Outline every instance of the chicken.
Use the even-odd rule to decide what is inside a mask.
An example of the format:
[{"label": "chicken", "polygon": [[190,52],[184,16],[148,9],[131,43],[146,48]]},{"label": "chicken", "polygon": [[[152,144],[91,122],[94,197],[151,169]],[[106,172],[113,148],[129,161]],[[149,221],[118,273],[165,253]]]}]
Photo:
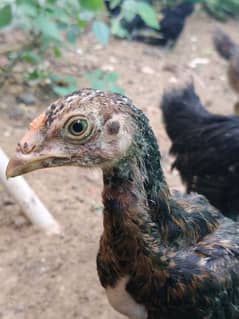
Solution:
[{"label": "chicken", "polygon": [[[228,61],[228,67],[227,74],[230,86],[238,95],[239,97],[239,45],[233,42],[233,40],[226,34],[221,30],[219,30],[219,29],[215,31],[213,39],[215,48],[220,55],[222,57],[226,60]],[[239,115],[239,100],[234,106],[234,108],[235,114]]]},{"label": "chicken", "polygon": [[177,157],[171,167],[178,170],[184,183],[186,184],[187,192],[194,191],[204,195],[211,203],[229,217],[236,219],[239,214],[239,191],[238,187],[239,175],[239,118],[236,116],[228,116],[212,114],[205,109],[196,94],[193,85],[189,85],[185,88],[171,91],[164,94],[161,104],[166,131],[172,142],[172,146],[170,152]]},{"label": "chicken", "polygon": [[161,15],[162,13],[163,17],[160,21],[160,31],[159,29],[160,35],[160,39],[154,44],[158,44],[163,46],[168,45],[174,45],[179,36],[183,30],[186,18],[191,15],[194,9],[194,4],[190,2],[184,2],[180,4],[179,4],[174,7],[167,7],[161,10]]},{"label": "chicken", "polygon": [[71,165],[91,168],[98,167],[103,170],[103,224],[104,228],[97,258],[98,275],[111,305],[119,312],[131,319],[171,319],[182,318],[206,319],[239,318],[239,228],[237,223],[225,217],[208,203],[202,195],[182,195],[178,193],[170,193],[160,163],[160,153],[156,139],[144,114],[126,96],[90,89],[82,89],[58,100],[32,122],[26,134],[17,145],[16,154],[9,162],[6,173],[9,178],[42,168]]},{"label": "chicken", "polygon": [[[126,20],[123,16],[121,19],[121,25],[128,33],[131,39],[148,43],[153,45],[166,46],[173,46],[181,33],[183,29],[185,23],[185,19],[193,12],[194,8],[194,4],[190,2],[184,2],[171,7],[167,7],[163,8],[160,12],[160,16],[163,16],[159,20],[159,29],[153,28],[147,25],[142,18],[138,14],[130,21]],[[123,4],[124,0],[122,0],[115,8],[110,8],[109,1],[105,0],[107,10],[112,18],[119,18],[121,13],[121,7]],[[143,0],[151,5],[152,5],[154,1]]]}]

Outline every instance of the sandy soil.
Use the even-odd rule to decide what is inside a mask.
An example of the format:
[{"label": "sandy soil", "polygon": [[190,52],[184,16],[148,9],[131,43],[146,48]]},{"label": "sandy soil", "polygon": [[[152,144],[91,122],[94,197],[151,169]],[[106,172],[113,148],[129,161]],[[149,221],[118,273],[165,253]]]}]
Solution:
[{"label": "sandy soil", "polygon": [[[101,172],[97,170],[91,172],[78,168],[61,168],[33,172],[25,177],[62,226],[63,232],[61,236],[46,236],[27,222],[21,214],[19,208],[0,185],[0,280],[1,284],[0,303],[0,319],[48,319],[65,318],[69,319],[108,318],[123,318],[110,307],[97,278],[95,260],[100,235],[102,231],[102,212],[101,193],[102,189]],[[147,113],[160,145],[164,170],[170,187],[184,190],[176,172],[171,173],[169,168],[171,160],[168,154],[170,143],[164,130],[158,105],[163,91],[173,85],[181,85],[193,78],[197,91],[208,108],[214,112],[230,114],[236,97],[228,85],[226,75],[226,63],[214,52],[211,42],[211,34],[218,23],[201,12],[196,12],[188,21],[184,32],[174,50],[170,52],[138,43],[132,43],[112,39],[107,47],[103,48],[97,44],[91,35],[87,35],[79,40],[77,47],[81,49],[80,54],[65,50],[63,63],[52,61],[52,67],[64,73],[72,72],[81,75],[84,70],[94,67],[117,71],[120,76],[120,85],[125,88],[125,93],[140,107]],[[29,121],[49,104],[44,95],[38,100],[35,106],[24,107],[16,103],[16,97],[23,88],[7,86],[0,93],[0,129],[1,127],[0,144],[9,155],[14,152],[16,143],[23,133]],[[239,42],[239,22],[231,21],[221,26]],[[198,64],[194,69],[191,64],[196,57],[207,64]],[[82,86],[88,85],[82,82]]]}]

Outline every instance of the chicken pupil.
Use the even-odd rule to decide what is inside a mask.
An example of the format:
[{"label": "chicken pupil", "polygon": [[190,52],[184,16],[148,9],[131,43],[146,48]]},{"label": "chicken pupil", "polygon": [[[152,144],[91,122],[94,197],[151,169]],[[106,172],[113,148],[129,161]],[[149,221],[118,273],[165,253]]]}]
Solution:
[{"label": "chicken pupil", "polygon": [[79,134],[80,133],[83,131],[84,127],[81,121],[82,120],[79,120],[75,121],[72,125],[72,132],[75,133]]}]

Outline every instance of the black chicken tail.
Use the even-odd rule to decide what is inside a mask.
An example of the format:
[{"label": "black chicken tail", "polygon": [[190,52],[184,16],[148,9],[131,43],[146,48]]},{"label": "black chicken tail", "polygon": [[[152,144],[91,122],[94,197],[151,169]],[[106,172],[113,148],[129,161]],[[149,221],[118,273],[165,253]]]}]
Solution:
[{"label": "black chicken tail", "polygon": [[170,91],[164,93],[160,106],[162,110],[164,120],[166,129],[169,136],[172,141],[176,140],[179,136],[180,131],[180,136],[190,134],[190,132],[194,131],[196,127],[200,125],[204,118],[208,116],[208,112],[206,110],[202,105],[199,98],[196,94],[193,84],[188,84],[185,88],[179,89],[174,89]]},{"label": "black chicken tail", "polygon": [[228,60],[230,60],[234,53],[236,51],[239,49],[238,45],[236,45],[228,35],[221,30],[219,29],[217,29],[214,33],[213,40],[215,48],[220,55],[221,56],[225,59]]},{"label": "black chicken tail", "polygon": [[195,191],[205,195],[204,188],[207,185],[203,185],[202,189],[198,187],[198,178],[201,176],[198,170],[208,163],[203,160],[203,149],[205,142],[203,139],[207,138],[207,133],[203,130],[207,130],[207,121],[210,116],[209,112],[205,109],[195,91],[193,84],[190,84],[185,87],[180,89],[173,89],[170,91],[164,93],[160,106],[162,110],[163,118],[166,131],[172,143],[170,153],[175,156],[175,160],[172,165],[172,169],[176,168],[179,172],[182,179],[187,188],[187,192]]}]

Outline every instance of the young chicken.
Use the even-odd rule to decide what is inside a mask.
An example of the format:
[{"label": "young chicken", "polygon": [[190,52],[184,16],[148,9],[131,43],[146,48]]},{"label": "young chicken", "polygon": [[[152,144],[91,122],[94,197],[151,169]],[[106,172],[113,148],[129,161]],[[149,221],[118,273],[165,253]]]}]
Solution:
[{"label": "young chicken", "polygon": [[209,201],[226,215],[236,220],[239,215],[239,191],[238,187],[239,175],[239,116],[228,116],[212,114],[205,109],[195,91],[193,85],[189,85],[185,88],[166,92],[163,97],[161,104],[166,130],[172,142],[171,150],[170,151],[176,158],[172,166],[178,170],[184,183],[187,185],[187,192],[194,191],[204,195]]},{"label": "young chicken", "polygon": [[102,169],[104,185],[103,196],[103,221],[104,229],[97,258],[97,267],[100,280],[110,303],[117,311],[131,319],[206,319],[239,318],[239,225],[225,217],[210,205],[204,197],[197,195],[189,195],[171,194],[164,177],[160,163],[160,154],[155,137],[144,114],[126,96],[89,89],[82,89],[58,100],[30,124],[29,130],[17,145],[16,154],[9,162],[6,173],[9,178],[42,168],[71,165],[91,168],[98,167]]},{"label": "young chicken", "polygon": [[[239,97],[239,45],[234,42],[228,35],[221,30],[217,29],[214,34],[213,41],[214,41],[214,45],[217,51],[220,55],[222,57],[226,60],[228,61],[228,67],[227,74],[229,83],[231,87],[238,95]],[[234,108],[235,114],[239,115],[239,100],[234,106]]]}]

